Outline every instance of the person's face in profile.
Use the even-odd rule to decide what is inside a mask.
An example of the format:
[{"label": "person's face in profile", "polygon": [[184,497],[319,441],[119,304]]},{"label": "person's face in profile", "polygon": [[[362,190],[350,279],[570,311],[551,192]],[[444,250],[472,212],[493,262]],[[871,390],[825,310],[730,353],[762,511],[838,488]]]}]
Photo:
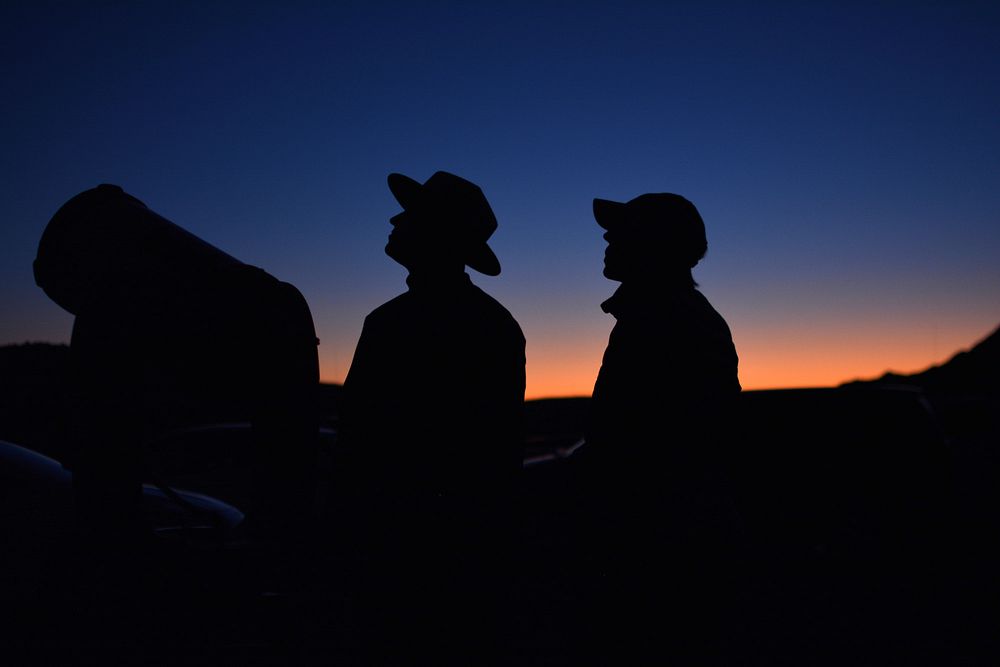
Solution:
[{"label": "person's face in profile", "polygon": [[416,250],[420,243],[421,237],[419,221],[413,214],[407,211],[403,211],[390,218],[391,229],[385,249],[387,255],[407,268],[411,268],[415,257],[419,254]]},{"label": "person's face in profile", "polygon": [[636,248],[638,244],[634,234],[619,228],[606,231],[603,237],[608,243],[605,253],[603,274],[608,279],[622,281],[628,278],[636,269],[637,255]]},{"label": "person's face in profile", "polygon": [[387,255],[412,272],[439,268],[445,265],[460,263],[451,256],[455,254],[453,240],[445,236],[441,226],[432,223],[412,211],[403,211],[389,219],[392,226],[385,249]]},{"label": "person's face in profile", "polygon": [[620,245],[615,243],[616,235],[610,230],[604,233],[603,238],[608,244],[605,250],[603,275],[607,278],[613,280],[621,280],[622,269],[621,262],[622,263]]},{"label": "person's face in profile", "polygon": [[608,243],[605,253],[603,274],[606,278],[617,281],[623,281],[631,279],[650,279],[662,272],[668,262],[669,258],[663,247],[663,240],[639,228],[623,225],[612,230],[606,231],[603,237]]}]

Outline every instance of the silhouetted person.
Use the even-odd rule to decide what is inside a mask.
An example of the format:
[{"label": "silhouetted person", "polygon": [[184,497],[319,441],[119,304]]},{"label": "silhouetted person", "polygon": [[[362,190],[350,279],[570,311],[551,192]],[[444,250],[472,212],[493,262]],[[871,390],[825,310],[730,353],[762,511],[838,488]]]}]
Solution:
[{"label": "silhouetted person", "polygon": [[390,219],[393,228],[384,252],[408,270],[407,291],[368,314],[344,388],[340,435],[350,460],[344,466],[353,486],[353,507],[346,508],[357,520],[354,533],[359,557],[365,560],[358,595],[364,631],[383,653],[377,659],[430,664],[451,660],[478,665],[495,653],[497,588],[508,565],[501,554],[507,546],[505,517],[513,512],[514,487],[523,457],[522,409],[525,384],[525,341],[517,322],[503,306],[472,283],[464,266],[494,277],[501,271],[499,261],[486,243],[498,224],[481,188],[453,174],[438,171],[423,184],[400,174],[389,175],[388,186],[404,210]]},{"label": "silhouetted person", "polygon": [[673,657],[698,656],[701,665],[709,661],[726,633],[703,625],[722,623],[712,606],[720,605],[722,578],[736,528],[725,482],[724,435],[719,428],[727,419],[740,390],[735,349],[727,324],[698,290],[690,272],[708,250],[704,224],[694,205],[678,194],[659,193],[642,195],[624,203],[594,199],[594,216],[606,232],[605,276],[622,284],[601,308],[616,319],[594,389],[585,446],[580,451],[585,491],[594,503],[597,567],[607,586],[597,606],[616,609],[612,616],[598,616],[616,629],[609,635],[609,650],[661,651]]}]

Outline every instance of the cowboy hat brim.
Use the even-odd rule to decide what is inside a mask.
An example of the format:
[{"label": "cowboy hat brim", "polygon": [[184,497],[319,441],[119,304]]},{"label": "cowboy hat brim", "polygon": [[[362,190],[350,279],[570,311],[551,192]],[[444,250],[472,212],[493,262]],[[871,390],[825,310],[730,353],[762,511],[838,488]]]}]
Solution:
[{"label": "cowboy hat brim", "polygon": [[485,243],[481,243],[469,250],[469,255],[466,256],[465,261],[466,265],[479,272],[489,276],[496,276],[500,274],[501,270],[500,262],[489,246]]},{"label": "cowboy hat brim", "polygon": [[417,181],[400,173],[391,173],[387,178],[388,186],[393,195],[404,209],[408,209],[414,207],[419,200],[423,186]]}]

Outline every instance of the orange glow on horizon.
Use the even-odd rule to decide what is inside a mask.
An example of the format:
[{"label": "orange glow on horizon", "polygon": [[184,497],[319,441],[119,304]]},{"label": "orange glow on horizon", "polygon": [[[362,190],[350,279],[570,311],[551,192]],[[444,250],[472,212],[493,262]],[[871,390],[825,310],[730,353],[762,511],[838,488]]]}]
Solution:
[{"label": "orange glow on horizon", "polygon": [[[958,328],[938,331],[916,330],[899,331],[888,327],[859,327],[837,331],[794,330],[766,331],[736,331],[736,345],[740,358],[739,377],[743,390],[820,387],[835,386],[858,379],[866,380],[875,379],[890,371],[904,374],[915,373],[945,362],[957,352],[968,349],[990,332],[975,326],[972,332]],[[597,376],[607,339],[605,334],[571,341],[528,340],[526,399],[590,396]],[[321,375],[324,382],[342,383],[347,370],[345,364],[328,363],[321,357]]]},{"label": "orange glow on horizon", "polygon": [[945,362],[958,351],[968,349],[983,337],[980,332],[972,334],[957,330],[936,332],[925,329],[896,330],[886,326],[871,325],[824,331],[747,332],[736,340],[740,361],[740,380],[744,390],[835,386],[855,380],[877,379],[887,372],[911,374]]}]

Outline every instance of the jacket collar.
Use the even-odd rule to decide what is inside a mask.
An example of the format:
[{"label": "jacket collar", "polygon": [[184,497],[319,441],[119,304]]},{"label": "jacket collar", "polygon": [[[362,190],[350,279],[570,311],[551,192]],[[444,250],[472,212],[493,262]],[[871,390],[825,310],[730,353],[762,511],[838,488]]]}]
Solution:
[{"label": "jacket collar", "polygon": [[663,306],[667,301],[697,291],[693,286],[685,284],[652,285],[642,284],[628,284],[622,283],[611,297],[601,303],[601,309],[617,319],[644,311],[654,310]]}]

